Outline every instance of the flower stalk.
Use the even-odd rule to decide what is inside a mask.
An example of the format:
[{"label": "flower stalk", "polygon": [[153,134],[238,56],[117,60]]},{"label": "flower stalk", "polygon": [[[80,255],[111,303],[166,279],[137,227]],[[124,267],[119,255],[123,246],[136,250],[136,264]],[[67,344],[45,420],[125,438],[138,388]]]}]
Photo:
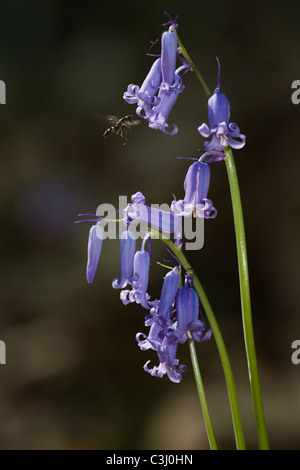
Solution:
[{"label": "flower stalk", "polygon": [[205,393],[201,375],[196,352],[195,345],[194,341],[189,341],[189,347],[191,359],[197,388],[202,410],[207,436],[211,450],[217,450],[217,446],[212,425],[208,407]]},{"label": "flower stalk", "polygon": [[[255,413],[259,447],[262,451],[269,449],[262,397],[259,378],[254,337],[252,318],[248,267],[246,243],[243,214],[237,173],[231,148],[228,144],[224,150],[227,156],[224,160],[226,166],[230,189],[232,202],[236,241],[238,262],[240,290],[242,313],[242,318],[244,333],[244,339],[246,352],[250,384]],[[182,54],[192,67],[204,90],[208,99],[211,95],[210,91],[207,86],[203,77],[193,63],[177,35],[177,41],[180,46]],[[214,333],[213,325],[210,323],[212,329]]]},{"label": "flower stalk", "polygon": [[241,302],[245,345],[247,357],[250,382],[251,389],[255,412],[259,446],[261,450],[265,450],[269,449],[262,397],[259,378],[254,337],[251,308],[251,304],[249,278],[246,241],[242,206],[236,169],[234,160],[231,148],[226,147],[227,156],[224,160],[226,165],[231,195],[237,248]]},{"label": "flower stalk", "polygon": [[182,43],[178,35],[177,30],[176,32],[178,45],[179,47],[180,53],[186,60],[191,66],[191,71],[195,71],[194,72],[201,84],[208,99],[209,97],[210,99],[211,94],[210,90],[206,84],[204,79],[198,68],[196,66],[190,57],[188,53]]}]

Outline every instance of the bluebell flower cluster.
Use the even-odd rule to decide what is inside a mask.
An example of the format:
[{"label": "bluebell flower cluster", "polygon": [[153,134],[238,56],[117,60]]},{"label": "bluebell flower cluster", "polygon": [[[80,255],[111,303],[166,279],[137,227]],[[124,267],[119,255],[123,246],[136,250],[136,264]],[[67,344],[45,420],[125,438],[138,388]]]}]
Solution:
[{"label": "bluebell flower cluster", "polygon": [[143,369],[153,376],[161,378],[166,374],[172,382],[177,383],[181,381],[183,372],[187,369],[185,365],[179,364],[179,360],[176,357],[179,344],[185,343],[188,339],[199,342],[210,339],[212,333],[211,329],[206,330],[206,325],[199,318],[199,298],[194,288],[189,286],[189,276],[187,273],[184,287],[180,288],[181,276],[180,267],[176,267],[165,276],[160,299],[154,303],[149,315],[145,321],[145,325],[150,327],[148,337],[143,333],[139,333],[135,336],[142,351],[153,349],[157,354],[160,365],[149,368],[150,359],[145,364]]},{"label": "bluebell flower cluster", "polygon": [[[208,196],[210,181],[210,164],[221,161],[225,158],[228,146],[237,149],[242,148],[245,144],[246,138],[235,123],[229,123],[230,115],[230,106],[227,98],[220,90],[220,64],[218,70],[217,87],[208,101],[208,125],[204,123],[197,129],[204,138],[213,137],[204,143],[205,152],[189,166],[184,183],[184,198],[172,201],[170,212],[154,208],[146,204],[144,195],[140,192],[133,194],[131,201],[123,211],[123,229],[120,239],[119,276],[112,280],[112,288],[120,290],[120,298],[124,305],[136,303],[145,309],[145,327],[149,329],[148,334],[141,332],[137,333],[136,338],[139,348],[143,351],[154,351],[158,358],[158,364],[150,368],[150,359],[145,363],[144,370],[155,377],[162,377],[166,374],[172,382],[179,383],[187,367],[179,362],[177,355],[178,346],[188,340],[199,342],[207,340],[211,337],[212,332],[199,317],[200,313],[199,299],[193,285],[193,276],[189,272],[183,273],[178,259],[175,266],[164,276],[160,299],[152,299],[148,291],[152,252],[151,243],[154,231],[173,240],[179,247],[182,243],[182,218],[190,216],[211,219],[216,217],[217,211]],[[179,54],[176,33],[177,23],[171,19],[169,29],[162,34],[161,43],[161,54],[155,61],[141,87],[130,84],[123,97],[128,103],[137,105],[137,114],[148,121],[150,127],[171,135],[177,134],[178,128],[175,124],[171,130],[167,121],[172,108],[183,89],[181,71],[187,71],[190,67]],[[87,221],[94,222],[89,233],[86,276],[89,284],[93,282],[102,250],[103,231],[102,218],[95,216]],[[137,248],[137,227],[144,237],[139,250]],[[182,66],[176,69],[177,56],[182,60]]]},{"label": "bluebell flower cluster", "polygon": [[[160,299],[151,299],[148,289],[152,252],[151,243],[151,234],[149,230],[153,229],[173,237],[179,229],[179,218],[174,213],[151,208],[145,204],[145,197],[140,191],[131,196],[131,202],[123,211],[123,229],[120,239],[120,254],[119,261],[120,275],[112,280],[113,289],[120,289],[120,298],[124,305],[135,303],[139,304],[146,310],[145,319],[145,327],[150,327],[148,335],[141,332],[135,336],[142,351],[153,349],[157,354],[160,365],[149,368],[149,360],[145,364],[143,369],[155,377],[162,377],[166,374],[172,382],[179,383],[182,378],[182,374],[186,369],[185,365],[180,364],[176,356],[178,345],[190,340],[199,342],[209,339],[211,335],[211,329],[207,330],[203,321],[198,318],[200,311],[198,296],[192,285],[192,276],[186,274],[184,286],[181,288],[181,266],[176,266],[167,273],[164,279]],[[93,281],[99,261],[102,247],[103,229],[101,221],[96,219],[90,230],[88,243],[87,280],[89,284]],[[141,230],[145,230],[141,248],[137,250],[137,223]]]},{"label": "bluebell flower cluster", "polygon": [[[141,305],[148,312],[145,316],[145,326],[150,328],[148,336],[140,332],[136,336],[140,349],[144,351],[150,349],[154,350],[158,354],[159,365],[152,368],[148,367],[150,360],[145,363],[144,370],[156,377],[162,377],[166,374],[172,382],[178,383],[182,378],[182,374],[186,369],[186,365],[181,365],[176,357],[178,345],[184,343],[188,339],[199,342],[209,339],[211,335],[211,329],[207,330],[203,321],[199,320],[199,301],[197,293],[189,284],[189,276],[187,275],[184,287],[180,288],[181,276],[181,269],[178,265],[165,276],[160,299],[152,300],[148,292],[149,273],[151,261],[151,251],[146,251],[145,246],[151,235],[148,231],[142,242],[141,250],[137,250],[133,256],[134,240],[134,234],[130,229],[134,221],[132,214],[128,222],[128,206],[125,211],[124,223],[130,227],[124,230],[120,243],[120,278],[113,281],[113,287],[121,289],[120,297],[124,305],[134,302]],[[142,192],[132,196],[133,201],[141,198]]]},{"label": "bluebell flower cluster", "polygon": [[[123,97],[127,103],[137,105],[136,113],[140,117],[147,120],[150,128],[161,131],[166,134],[175,135],[178,131],[178,127],[174,123],[171,129],[167,121],[170,113],[180,94],[185,88],[182,83],[182,77],[180,73],[186,71],[192,67],[178,54],[177,38],[175,30],[177,25],[172,21],[169,29],[162,34],[161,43],[161,56],[155,60],[141,87],[130,83]],[[180,67],[176,68],[176,62],[178,56],[183,62]]]},{"label": "bluebell flower cluster", "polygon": [[[128,250],[127,263],[127,272],[134,276],[127,282],[132,289],[122,289],[120,297],[125,305],[131,302],[136,302],[148,311],[145,317],[145,326],[150,328],[148,336],[140,332],[136,336],[140,349],[144,351],[151,349],[157,353],[159,365],[152,368],[148,367],[150,360],[145,363],[144,370],[156,377],[163,377],[166,373],[172,382],[178,383],[182,378],[182,374],[186,369],[186,365],[181,365],[176,357],[178,345],[189,339],[200,342],[210,338],[211,330],[204,332],[206,328],[205,324],[199,319],[199,301],[195,290],[186,283],[184,287],[179,288],[181,278],[180,267],[176,267],[165,276],[160,299],[151,300],[147,291],[148,286],[150,263],[150,254],[145,249],[145,244],[151,235],[147,234],[143,240],[141,250],[136,251],[133,262]],[[126,258],[126,254],[121,251],[120,259]],[[119,287],[113,281],[113,287]],[[125,249],[122,243],[121,249]]]},{"label": "bluebell flower cluster", "polygon": [[241,149],[245,144],[246,140],[246,136],[240,133],[238,126],[234,123],[229,123],[230,113],[230,107],[228,99],[220,90],[220,65],[218,61],[218,72],[217,87],[208,101],[208,117],[210,128],[204,123],[198,129],[199,133],[205,137],[213,136],[210,142],[204,142],[205,153],[202,154],[198,161],[194,162],[188,169],[184,183],[185,197],[177,201],[175,198],[172,203],[172,211],[179,216],[187,216],[192,214],[194,217],[215,218],[218,211],[214,208],[211,200],[207,198],[210,182],[210,169],[209,164],[221,161],[226,157],[226,147],[231,147],[235,149]]},{"label": "bluebell flower cluster", "polygon": [[[145,197],[140,191],[131,196],[132,203],[128,204],[123,213],[123,222],[124,228],[120,242],[120,279],[114,279],[112,286],[117,289],[121,289],[120,297],[124,305],[134,302],[139,304],[148,311],[158,302],[151,301],[148,292],[149,271],[151,263],[152,250],[151,247],[151,235],[148,230],[151,228],[169,236],[179,230],[179,219],[173,213],[151,208],[145,204]],[[141,231],[145,233],[142,244],[141,249],[136,251],[137,223]],[[148,241],[149,250],[145,249]]]}]

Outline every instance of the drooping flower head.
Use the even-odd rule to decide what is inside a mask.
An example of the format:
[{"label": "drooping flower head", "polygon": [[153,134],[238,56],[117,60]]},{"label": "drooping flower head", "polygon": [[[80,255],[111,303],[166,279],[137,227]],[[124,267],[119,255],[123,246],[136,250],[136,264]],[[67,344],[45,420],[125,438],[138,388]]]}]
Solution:
[{"label": "drooping flower head", "polygon": [[[103,240],[104,236],[104,229],[102,223],[101,224],[102,218],[94,214],[78,214],[79,217],[83,216],[86,218],[79,220],[78,220],[73,223],[89,222],[93,222],[92,228],[90,228],[88,241],[87,258],[87,262],[86,273],[87,281],[90,285],[92,283],[96,273],[101,253]],[[86,216],[92,217],[92,219],[88,218],[87,220]]]},{"label": "drooping flower head", "polygon": [[236,123],[229,123],[230,115],[230,105],[226,96],[220,90],[220,65],[218,61],[218,75],[217,86],[213,94],[208,101],[208,116],[209,126],[204,123],[198,129],[199,133],[206,138],[212,136],[211,142],[205,142],[204,145],[206,151],[218,151],[222,152],[227,145],[235,149],[241,149],[245,144],[246,136],[240,133],[240,130]]},{"label": "drooping flower head", "polygon": [[160,232],[168,238],[172,235],[176,240],[182,237],[182,222],[180,217],[172,212],[170,212],[146,205],[146,201],[144,196],[140,191],[131,196],[132,203],[128,204],[123,212],[124,214],[123,223],[126,228],[130,223],[133,230],[133,225],[132,222],[141,226],[145,230],[153,229]]},{"label": "drooping flower head", "polygon": [[213,218],[217,216],[217,211],[213,206],[212,201],[207,198],[210,182],[210,169],[208,164],[200,160],[194,162],[189,168],[184,183],[185,196],[183,200],[173,201],[172,204],[172,210],[176,216],[188,216],[192,214],[196,217],[209,218]]},{"label": "drooping flower head", "polygon": [[174,303],[180,280],[180,274],[177,266],[167,274],[164,279],[160,300],[155,303],[150,312],[151,316],[146,318],[145,325],[150,326],[150,330],[148,336],[142,333],[138,333],[136,336],[140,349],[144,350],[151,349],[158,351],[161,345],[167,330],[172,324],[172,316]]},{"label": "drooping flower head", "polygon": [[123,96],[126,102],[130,104],[137,104],[137,111],[138,116],[143,118],[151,113],[152,107],[159,104],[160,100],[156,95],[160,86],[162,81],[161,58],[158,58],[153,64],[140,89],[138,85],[130,84],[127,89]]},{"label": "drooping flower head", "polygon": [[120,295],[121,299],[125,305],[131,302],[135,302],[142,305],[146,309],[150,309],[151,305],[149,302],[150,297],[147,292],[149,277],[149,272],[151,261],[151,257],[148,251],[145,250],[145,243],[150,237],[146,236],[143,241],[142,245],[141,250],[136,252],[134,256],[133,266],[134,268],[134,274],[131,282],[132,290],[123,290]]},{"label": "drooping flower head", "polygon": [[179,288],[180,274],[176,267],[166,275],[162,289],[161,298],[151,310],[150,315],[146,317],[145,326],[151,325],[148,336],[140,332],[136,336],[140,349],[144,351],[151,349],[157,352],[159,361],[159,365],[150,369],[148,366],[150,362],[148,360],[144,366],[144,370],[153,376],[160,378],[167,374],[170,380],[177,383],[182,379],[182,374],[187,368],[183,365],[179,365],[179,361],[176,357],[178,345],[184,343],[188,340],[200,342],[210,339],[212,333],[211,329],[206,330],[206,326],[203,321],[199,319],[200,308],[199,307],[199,298],[193,286],[193,279],[191,273],[186,273],[184,287]]},{"label": "drooping flower head", "polygon": [[178,132],[178,127],[174,124],[172,130],[169,130],[169,126],[167,120],[172,109],[178,98],[178,95],[184,90],[184,86],[182,84],[182,79],[179,73],[182,69],[182,66],[176,70],[177,46],[177,38],[176,34],[173,30],[173,25],[171,25],[168,31],[164,32],[162,36],[161,58],[162,76],[162,81],[159,92],[158,97],[160,101],[157,105],[153,107],[151,112],[148,117],[149,123],[149,127],[160,130],[166,134],[173,135]]},{"label": "drooping flower head", "polygon": [[149,127],[170,135],[175,135],[178,131],[178,127],[173,124],[173,128],[169,130],[169,125],[167,121],[170,113],[179,95],[184,89],[182,82],[181,71],[190,69],[190,65],[180,57],[183,63],[180,67],[176,69],[176,62],[178,54],[177,38],[175,30],[178,25],[172,18],[166,25],[170,24],[169,29],[162,34],[161,43],[161,57],[156,59],[141,87],[132,84],[128,86],[127,90],[122,97],[130,104],[137,104],[137,115],[149,121]]},{"label": "drooping flower head", "polygon": [[103,238],[103,227],[98,224],[92,226],[89,232],[88,246],[88,250],[86,274],[88,283],[91,284],[95,276],[101,254]]},{"label": "drooping flower head", "polygon": [[204,322],[199,319],[199,298],[194,288],[189,285],[189,275],[186,275],[185,285],[177,292],[176,299],[176,305],[177,321],[174,325],[174,328],[169,330],[167,337],[179,343],[183,343],[188,339],[200,342],[211,338],[212,331],[209,329],[204,335],[204,331],[206,328]]},{"label": "drooping flower head", "polygon": [[170,319],[172,312],[172,308],[174,304],[180,281],[180,271],[177,266],[167,273],[164,279],[160,300],[158,305],[157,314],[158,321],[164,326],[168,326],[168,322]]},{"label": "drooping flower head", "polygon": [[117,289],[121,288],[122,289],[129,283],[130,283],[137,278],[132,274],[133,268],[134,257],[136,249],[136,241],[135,236],[133,232],[125,229],[121,234],[120,243],[120,256],[119,260],[120,272],[120,279],[115,278],[112,284],[113,288]]}]

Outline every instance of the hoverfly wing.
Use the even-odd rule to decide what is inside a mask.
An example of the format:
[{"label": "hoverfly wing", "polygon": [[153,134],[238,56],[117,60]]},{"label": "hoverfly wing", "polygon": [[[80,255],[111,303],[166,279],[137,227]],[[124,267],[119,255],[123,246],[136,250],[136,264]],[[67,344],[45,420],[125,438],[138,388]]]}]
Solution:
[{"label": "hoverfly wing", "polygon": [[109,123],[115,123],[117,122],[119,118],[117,116],[113,115],[106,115],[97,113],[95,116],[97,119],[97,120]]},{"label": "hoverfly wing", "polygon": [[105,121],[110,123],[112,124],[116,124],[118,122],[119,118],[117,116],[113,115],[106,115],[102,116]]}]

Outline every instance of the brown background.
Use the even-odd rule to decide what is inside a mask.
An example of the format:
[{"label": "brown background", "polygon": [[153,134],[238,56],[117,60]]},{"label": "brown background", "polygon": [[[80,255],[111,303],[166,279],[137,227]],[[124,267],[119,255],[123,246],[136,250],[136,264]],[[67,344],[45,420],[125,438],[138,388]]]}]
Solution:
[{"label": "brown background", "polygon": [[[203,142],[196,128],[207,119],[205,96],[193,73],[184,76],[185,89],[169,119],[180,127],[174,138],[149,129],[145,123],[135,128],[125,148],[119,138],[101,139],[106,126],[96,115],[116,114],[121,116],[135,111],[121,98],[129,83],[141,84],[153,61],[146,55],[150,42],[161,36],[164,10],[179,17],[179,36],[213,90],[216,82],[216,55],[222,64],[222,88],[231,102],[232,118],[247,136],[246,148],[235,152],[245,215],[257,353],[271,447],[275,449],[300,449],[300,367],[291,363],[291,343],[300,337],[298,255],[299,199],[299,153],[300,107],[291,103],[291,83],[299,77],[299,2],[252,2],[246,5],[236,1],[194,2],[99,2],[88,0],[78,5],[62,1],[5,1],[1,2],[0,29],[0,77],[7,85],[7,104],[0,109],[0,198],[1,220],[0,305],[0,337],[7,345],[7,365],[0,365],[0,449],[208,449],[186,344],[179,349],[179,358],[190,367],[180,385],[150,377],[141,369],[146,360],[155,357],[139,350],[134,335],[143,328],[143,310],[136,305],[124,307],[110,283],[118,274],[118,241],[105,241],[95,282],[88,286],[85,277],[88,224],[73,225],[78,212],[94,212],[103,201],[117,206],[119,194],[129,196],[139,190],[145,194],[148,203],[170,203],[173,193],[183,198],[183,183],[188,163],[175,157],[196,155]],[[209,196],[218,210],[217,219],[206,221],[204,249],[192,254],[191,260],[214,307],[233,366],[248,449],[258,447],[243,346],[234,233],[225,166],[221,163],[212,166]],[[219,448],[234,448],[227,393],[214,339],[196,347]],[[167,256],[158,241],[154,245],[150,292],[153,297],[159,296],[164,270],[155,264]]]}]

